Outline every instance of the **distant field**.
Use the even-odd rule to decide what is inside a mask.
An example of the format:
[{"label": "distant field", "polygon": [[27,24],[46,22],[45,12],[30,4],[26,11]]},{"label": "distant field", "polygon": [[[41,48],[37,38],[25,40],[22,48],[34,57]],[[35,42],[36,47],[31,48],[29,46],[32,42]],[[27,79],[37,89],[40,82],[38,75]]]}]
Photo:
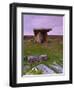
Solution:
[{"label": "distant field", "polygon": [[34,41],[34,37],[32,36],[24,36],[23,45],[24,56],[35,55],[39,55],[46,54],[48,56],[48,60],[47,61],[37,62],[39,63],[34,63],[30,64],[27,60],[23,60],[23,65],[29,65],[31,68],[39,64],[44,64],[48,66],[49,67],[51,67],[49,66],[55,62],[59,64],[59,65],[63,65],[63,36],[48,36],[48,43],[46,44],[39,44],[35,42]]}]

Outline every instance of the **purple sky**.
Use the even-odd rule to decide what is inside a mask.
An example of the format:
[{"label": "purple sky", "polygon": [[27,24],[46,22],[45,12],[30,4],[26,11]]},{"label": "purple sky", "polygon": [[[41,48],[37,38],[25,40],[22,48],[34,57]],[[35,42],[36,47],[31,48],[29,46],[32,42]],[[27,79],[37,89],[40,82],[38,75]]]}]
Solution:
[{"label": "purple sky", "polygon": [[50,16],[42,15],[25,15],[24,13],[23,18],[23,29],[24,35],[34,35],[33,30],[35,29],[44,28],[48,28],[46,29],[51,28],[52,28],[52,31],[48,32],[48,35],[63,35],[63,16],[56,16],[48,15]]}]

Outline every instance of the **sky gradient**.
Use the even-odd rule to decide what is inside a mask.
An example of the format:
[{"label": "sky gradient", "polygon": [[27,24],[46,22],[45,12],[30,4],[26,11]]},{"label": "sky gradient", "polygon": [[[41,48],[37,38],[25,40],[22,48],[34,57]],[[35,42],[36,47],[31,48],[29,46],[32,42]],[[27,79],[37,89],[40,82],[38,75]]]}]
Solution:
[{"label": "sky gradient", "polygon": [[50,28],[53,30],[49,32],[48,31],[48,35],[63,35],[63,17],[65,16],[58,16],[48,15],[50,16],[44,15],[32,15],[28,14],[30,15],[24,14],[23,17],[23,31],[24,35],[34,35],[33,30],[36,29],[45,28],[46,29]]}]

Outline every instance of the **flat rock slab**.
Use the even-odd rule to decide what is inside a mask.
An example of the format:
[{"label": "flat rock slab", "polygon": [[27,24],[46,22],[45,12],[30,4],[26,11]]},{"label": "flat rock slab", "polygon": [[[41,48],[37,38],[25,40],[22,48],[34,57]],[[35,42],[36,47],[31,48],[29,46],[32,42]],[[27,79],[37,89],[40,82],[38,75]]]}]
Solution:
[{"label": "flat rock slab", "polygon": [[61,67],[61,66],[57,64],[54,64],[50,66],[51,69],[58,73],[62,73],[63,71],[63,67]]},{"label": "flat rock slab", "polygon": [[24,65],[23,68],[24,72],[25,71],[28,69],[30,69],[30,66],[26,65]]},{"label": "flat rock slab", "polygon": [[54,74],[55,73],[54,70],[53,70],[45,65],[43,64],[41,64],[37,66],[36,67],[44,73],[42,74]]},{"label": "flat rock slab", "polygon": [[35,62],[44,61],[48,59],[48,56],[46,55],[40,55],[38,56],[28,56],[28,58],[27,56],[28,62],[32,63]]}]

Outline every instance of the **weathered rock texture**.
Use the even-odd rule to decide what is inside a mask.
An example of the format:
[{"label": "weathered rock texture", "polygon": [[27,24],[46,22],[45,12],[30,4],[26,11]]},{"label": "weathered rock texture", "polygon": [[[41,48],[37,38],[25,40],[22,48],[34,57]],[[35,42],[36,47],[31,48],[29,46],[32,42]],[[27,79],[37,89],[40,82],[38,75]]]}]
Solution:
[{"label": "weathered rock texture", "polygon": [[30,63],[37,62],[44,61],[48,59],[48,56],[46,55],[41,55],[39,56],[28,56],[27,58],[29,63],[30,61]]}]

